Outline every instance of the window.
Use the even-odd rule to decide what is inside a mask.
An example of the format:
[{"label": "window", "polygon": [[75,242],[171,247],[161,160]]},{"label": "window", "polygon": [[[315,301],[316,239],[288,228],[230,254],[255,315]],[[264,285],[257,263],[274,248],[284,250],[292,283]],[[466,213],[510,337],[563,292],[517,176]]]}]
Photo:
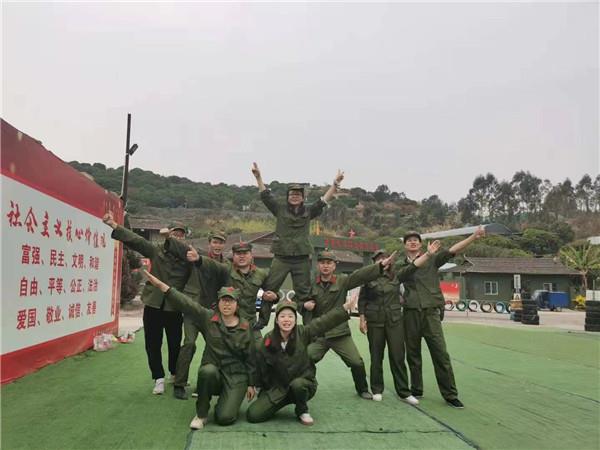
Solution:
[{"label": "window", "polygon": [[557,288],[556,283],[543,283],[543,290],[550,291],[556,291]]},{"label": "window", "polygon": [[498,282],[492,281],[485,281],[484,284],[484,291],[485,295],[498,295]]}]

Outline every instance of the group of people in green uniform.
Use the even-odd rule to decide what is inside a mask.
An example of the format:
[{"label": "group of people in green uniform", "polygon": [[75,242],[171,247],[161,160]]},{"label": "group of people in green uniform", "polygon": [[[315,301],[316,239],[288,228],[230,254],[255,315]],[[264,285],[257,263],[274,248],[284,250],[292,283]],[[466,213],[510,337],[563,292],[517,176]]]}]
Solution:
[{"label": "group of people in green uniform", "polygon": [[[421,236],[413,231],[404,236],[405,258],[396,262],[396,253],[388,254],[382,249],[373,255],[373,263],[346,275],[336,273],[337,257],[332,251],[324,250],[317,255],[317,277],[311,277],[310,221],[321,214],[340,186],[345,174],[338,172],[332,185],[317,202],[306,206],[304,187],[297,184],[289,185],[286,199],[276,199],[264,183],[258,166],[254,163],[252,168],[263,202],[277,220],[272,248],[273,261],[269,271],[254,266],[251,243],[239,242],[232,245],[232,261],[225,260],[223,253],[226,237],[223,232],[210,232],[207,255],[185,243],[186,226],[176,222],[160,232],[165,235],[164,243],[154,244],[116,223],[110,211],[105,214],[103,221],[113,229],[112,237],[150,259],[150,271],[146,271],[147,282],[142,292],[145,346],[156,395],[165,393],[165,376],[161,350],[164,330],[168,347],[168,367],[176,399],[187,399],[189,368],[195,352],[198,335],[202,335],[205,344],[196,383],[196,414],[189,427],[201,430],[207,422],[212,397],[218,397],[213,418],[221,426],[236,422],[244,398],[252,402],[247,410],[247,420],[254,423],[268,420],[280,409],[289,404],[295,405],[295,414],[303,425],[314,424],[307,405],[317,390],[316,365],[331,348],[350,369],[356,392],[361,398],[378,401],[384,399],[383,360],[386,343],[395,390],[401,401],[417,406],[423,394],[421,343],[424,338],[431,355],[440,392],[450,406],[462,409],[442,329],[444,301],[439,285],[438,268],[485,233],[482,229],[447,250],[441,250],[439,241],[429,242],[424,252]],[[369,388],[365,364],[354,342],[348,325],[349,315],[358,306],[360,332],[367,334],[371,359]],[[295,292],[294,302],[279,297],[280,287],[289,273]],[[264,334],[260,331],[268,325],[274,305],[275,313],[273,328]],[[360,295],[347,300],[348,291],[361,286]],[[260,291],[262,300],[258,319],[255,304]]]}]

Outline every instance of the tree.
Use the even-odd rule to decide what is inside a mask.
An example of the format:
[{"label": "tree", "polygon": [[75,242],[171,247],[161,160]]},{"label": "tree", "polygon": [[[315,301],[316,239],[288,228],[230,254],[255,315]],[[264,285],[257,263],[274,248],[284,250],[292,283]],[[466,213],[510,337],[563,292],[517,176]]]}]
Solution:
[{"label": "tree", "polygon": [[466,197],[461,199],[457,204],[457,210],[460,216],[460,221],[465,225],[472,224],[481,220],[476,216],[477,209],[477,205],[474,200],[471,194],[468,194]]},{"label": "tree", "polygon": [[487,220],[494,215],[493,206],[493,202],[497,192],[498,182],[493,174],[489,173],[485,176],[481,175],[476,177],[472,187],[468,192],[476,206],[478,214],[483,220]]},{"label": "tree", "polygon": [[518,211],[519,202],[517,198],[512,184],[503,180],[497,185],[496,192],[492,205],[492,219],[498,221],[503,221],[509,224],[514,223],[516,215]]},{"label": "tree", "polygon": [[589,213],[590,211],[590,206],[593,201],[594,188],[593,183],[591,177],[587,174],[585,174],[578,183],[575,188],[575,196],[578,208],[585,211]]},{"label": "tree", "polygon": [[422,226],[428,226],[436,224],[444,224],[448,210],[448,206],[443,202],[439,198],[436,194],[429,197],[429,198],[422,200],[419,212],[419,219],[421,220]]},{"label": "tree", "polygon": [[389,199],[390,195],[390,191],[387,185],[379,185],[376,189],[373,195],[378,203],[384,202],[385,201]]},{"label": "tree", "polygon": [[580,247],[576,247],[569,245],[560,250],[560,254],[561,260],[569,267],[579,272],[582,278],[582,285],[585,292],[588,288],[588,275],[590,271],[600,269],[600,246],[591,245],[590,243],[586,243]]},{"label": "tree", "polygon": [[538,255],[556,254],[560,247],[560,239],[557,234],[546,231],[533,228],[528,228],[518,240],[520,247],[526,251]]},{"label": "tree", "polygon": [[537,213],[541,209],[542,201],[542,192],[539,190],[543,180],[536,177],[529,172],[519,171],[513,175],[511,182],[518,204],[518,208],[519,212]]}]

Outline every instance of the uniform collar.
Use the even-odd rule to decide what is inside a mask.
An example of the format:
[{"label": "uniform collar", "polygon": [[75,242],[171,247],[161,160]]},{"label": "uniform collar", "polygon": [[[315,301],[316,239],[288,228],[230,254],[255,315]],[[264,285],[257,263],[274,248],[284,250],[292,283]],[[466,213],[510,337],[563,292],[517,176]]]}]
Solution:
[{"label": "uniform collar", "polygon": [[255,264],[251,264],[250,266],[250,270],[245,274],[240,271],[239,271],[237,267],[235,268],[235,272],[236,272],[242,276],[244,277],[250,275],[256,271],[257,267]]},{"label": "uniform collar", "polygon": [[209,251],[208,253],[208,257],[214,260],[219,262],[223,262],[223,254],[217,255]]},{"label": "uniform collar", "polygon": [[[237,328],[242,328],[240,329],[246,330],[250,327],[249,326],[248,322],[240,317],[239,318],[239,322],[237,326]],[[219,313],[215,313],[211,318],[210,321],[216,323],[224,324],[222,321]]]},{"label": "uniform collar", "polygon": [[316,281],[317,284],[327,283],[334,284],[336,283],[337,278],[335,274],[333,274],[328,282],[322,281],[320,275],[317,276]]}]

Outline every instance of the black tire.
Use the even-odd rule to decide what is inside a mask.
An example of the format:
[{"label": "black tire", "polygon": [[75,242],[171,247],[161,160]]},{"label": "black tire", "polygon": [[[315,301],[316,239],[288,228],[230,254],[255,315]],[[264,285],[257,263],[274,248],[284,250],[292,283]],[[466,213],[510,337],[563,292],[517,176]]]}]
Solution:
[{"label": "black tire", "polygon": [[534,300],[522,300],[522,304],[525,305],[532,305],[537,306],[537,302]]},{"label": "black tire", "polygon": [[457,302],[455,306],[458,311],[465,311],[467,307],[467,305],[465,301],[461,300]]},{"label": "black tire", "polygon": [[453,302],[450,300],[446,300],[444,305],[444,309],[447,311],[449,311],[453,310],[455,306]]},{"label": "black tire", "polygon": [[588,310],[587,312],[586,310],[586,318],[600,318],[600,311],[596,312],[597,311],[592,311]]},{"label": "black tire", "polygon": [[540,317],[536,314],[523,314],[521,317],[521,321],[529,321],[533,320],[537,317]]},{"label": "black tire", "polygon": [[469,311],[473,312],[477,312],[478,311],[480,307],[480,303],[476,300],[472,300],[468,302],[468,307]]},{"label": "black tire", "polygon": [[600,325],[596,326],[597,325],[585,325],[584,329],[586,330],[584,331],[600,332]]},{"label": "black tire", "polygon": [[537,315],[536,318],[531,320],[522,320],[522,324],[529,325],[539,325],[539,318]]},{"label": "black tire", "polygon": [[522,316],[520,313],[515,313],[513,321],[514,320],[516,322],[521,322]]},{"label": "black tire", "polygon": [[506,310],[506,305],[502,302],[496,302],[493,306],[495,312],[501,314],[505,312]]},{"label": "black tire", "polygon": [[511,306],[510,303],[506,303],[505,306],[506,307],[505,311],[510,314],[511,310]]},{"label": "black tire", "polygon": [[585,301],[585,306],[586,310],[589,310],[600,311],[600,301]]},{"label": "black tire", "polygon": [[600,326],[600,319],[590,319],[586,318],[585,320],[585,324],[587,325],[591,325],[596,326],[596,325]]},{"label": "black tire", "polygon": [[487,302],[481,302],[480,307],[481,311],[485,313],[489,313],[492,311],[494,307],[491,303]]}]

